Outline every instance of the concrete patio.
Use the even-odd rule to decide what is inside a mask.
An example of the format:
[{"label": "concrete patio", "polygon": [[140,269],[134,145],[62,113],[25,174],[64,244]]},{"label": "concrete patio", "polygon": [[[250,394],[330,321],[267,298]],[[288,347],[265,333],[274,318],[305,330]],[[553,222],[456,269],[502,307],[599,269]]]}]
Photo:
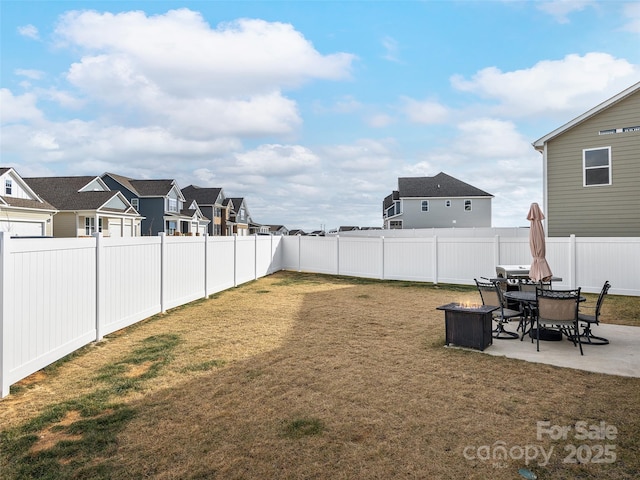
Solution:
[{"label": "concrete patio", "polygon": [[[593,372],[640,378],[640,327],[602,324],[593,327],[594,335],[606,338],[611,342],[607,345],[593,345],[583,344],[584,355],[581,356],[578,348],[565,338],[561,341],[540,341],[540,352],[536,351],[536,342],[531,343],[529,336],[525,336],[524,341],[493,339],[493,344],[482,352],[491,355],[512,358]],[[516,325],[511,325],[509,329],[514,330]]]}]

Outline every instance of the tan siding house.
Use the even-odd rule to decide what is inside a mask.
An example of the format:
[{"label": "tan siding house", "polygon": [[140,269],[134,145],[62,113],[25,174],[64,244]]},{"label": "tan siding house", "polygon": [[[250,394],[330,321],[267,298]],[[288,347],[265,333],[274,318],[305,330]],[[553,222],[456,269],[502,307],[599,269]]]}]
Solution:
[{"label": "tan siding house", "polygon": [[640,237],[640,82],[533,143],[534,147],[543,154],[544,186],[544,209],[547,220],[546,230],[549,236],[568,236],[572,234],[582,237]]}]

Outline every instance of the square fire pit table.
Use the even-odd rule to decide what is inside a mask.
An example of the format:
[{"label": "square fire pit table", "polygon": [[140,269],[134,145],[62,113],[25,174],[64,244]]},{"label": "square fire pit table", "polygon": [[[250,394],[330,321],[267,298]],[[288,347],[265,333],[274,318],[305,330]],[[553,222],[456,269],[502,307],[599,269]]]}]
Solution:
[{"label": "square fire pit table", "polygon": [[451,303],[436,308],[445,312],[446,345],[453,345],[481,350],[483,350],[492,344],[492,312],[500,307],[487,305],[467,306],[458,303]]}]

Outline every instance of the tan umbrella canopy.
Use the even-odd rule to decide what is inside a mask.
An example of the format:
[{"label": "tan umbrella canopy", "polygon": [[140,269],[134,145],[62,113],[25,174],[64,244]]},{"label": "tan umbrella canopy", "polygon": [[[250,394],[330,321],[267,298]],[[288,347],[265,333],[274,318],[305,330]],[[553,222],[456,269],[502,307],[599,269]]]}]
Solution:
[{"label": "tan umbrella canopy", "polygon": [[530,222],[530,229],[529,236],[530,248],[533,259],[529,272],[529,277],[536,282],[544,280],[549,280],[553,275],[545,257],[546,253],[545,236],[542,221],[545,217],[537,203],[532,203],[527,218]]}]

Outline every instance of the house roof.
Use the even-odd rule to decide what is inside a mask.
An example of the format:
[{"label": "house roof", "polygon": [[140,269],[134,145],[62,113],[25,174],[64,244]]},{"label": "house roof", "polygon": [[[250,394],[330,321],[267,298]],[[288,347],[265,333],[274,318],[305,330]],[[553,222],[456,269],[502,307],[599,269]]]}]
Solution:
[{"label": "house roof", "polygon": [[532,143],[535,149],[541,152],[545,143],[560,135],[607,109],[626,98],[640,91],[640,82],[639,82],[612,97],[586,112],[544,136]]},{"label": "house roof", "polygon": [[193,185],[190,185],[182,189],[183,196],[189,200],[196,200],[199,206],[211,205],[215,205],[222,191],[222,188],[205,187],[201,187]]},{"label": "house roof", "polygon": [[442,172],[432,177],[402,177],[398,178],[398,190],[400,198],[415,197],[419,197],[423,198],[430,197],[493,197],[493,195],[471,185],[461,181]]},{"label": "house roof", "polygon": [[[25,182],[40,196],[52,205],[59,210],[96,210],[101,208],[112,198],[121,194],[116,191],[79,191],[98,177],[78,176],[76,177],[38,177],[24,178]],[[119,211],[111,208],[110,207],[109,211]]]},{"label": "house roof", "polygon": [[42,201],[27,199],[13,197],[7,196],[0,196],[0,200],[2,200],[2,204],[12,207],[28,209],[34,209],[41,210],[56,211],[56,208],[48,202],[44,200]]},{"label": "house roof", "polygon": [[134,179],[111,173],[105,173],[126,188],[139,197],[145,197],[166,196],[176,184],[175,180],[169,179],[156,179],[142,180]]},{"label": "house roof", "polygon": [[26,189],[27,193],[35,197],[31,199],[0,195],[0,205],[23,209],[30,209],[43,210],[55,212],[56,208],[37,194],[16,171],[11,167],[0,167],[0,176],[8,172],[12,171],[24,188]]}]

